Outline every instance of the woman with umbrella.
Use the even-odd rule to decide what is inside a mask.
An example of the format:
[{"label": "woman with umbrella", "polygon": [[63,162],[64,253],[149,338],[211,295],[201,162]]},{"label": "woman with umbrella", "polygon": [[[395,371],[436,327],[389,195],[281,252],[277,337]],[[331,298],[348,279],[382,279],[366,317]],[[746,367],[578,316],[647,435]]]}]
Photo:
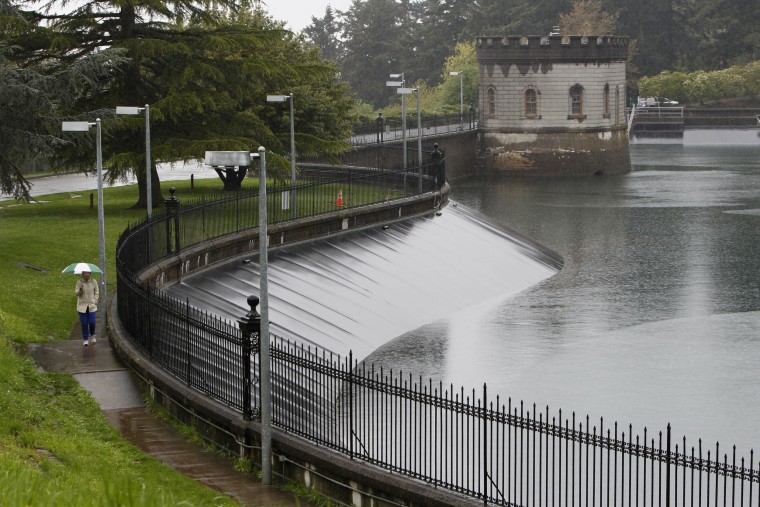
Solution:
[{"label": "woman with umbrella", "polygon": [[95,333],[96,327],[96,319],[97,305],[99,298],[99,290],[98,283],[91,276],[92,272],[100,273],[101,271],[98,267],[92,264],[84,263],[77,263],[68,267],[63,271],[82,275],[81,279],[76,282],[75,293],[77,297],[77,310],[81,326],[84,346],[88,346],[90,342],[95,343],[96,339]]}]

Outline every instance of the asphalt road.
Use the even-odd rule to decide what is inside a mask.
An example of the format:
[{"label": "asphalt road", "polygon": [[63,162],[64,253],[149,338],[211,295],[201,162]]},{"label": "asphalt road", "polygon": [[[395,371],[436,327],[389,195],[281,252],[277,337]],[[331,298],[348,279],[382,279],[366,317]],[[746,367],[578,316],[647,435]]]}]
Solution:
[{"label": "asphalt road", "polygon": [[[97,189],[97,179],[95,175],[87,175],[80,173],[71,173],[67,174],[55,175],[29,179],[32,186],[30,191],[31,197],[37,197],[54,193],[87,191]],[[196,179],[218,178],[216,172],[211,168],[200,163],[189,162],[185,164],[175,164],[172,168],[171,164],[159,164],[157,168],[160,180],[164,181],[187,180],[194,174]],[[125,180],[120,180],[112,184],[107,184],[104,180],[104,188],[136,184],[136,179],[133,174]],[[11,200],[12,196],[0,193],[0,201]]]}]

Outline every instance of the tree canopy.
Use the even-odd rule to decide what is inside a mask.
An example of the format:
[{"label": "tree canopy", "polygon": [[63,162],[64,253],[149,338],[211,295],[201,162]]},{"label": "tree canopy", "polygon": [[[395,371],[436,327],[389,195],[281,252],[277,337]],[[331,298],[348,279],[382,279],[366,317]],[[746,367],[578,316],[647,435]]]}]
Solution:
[{"label": "tree canopy", "polygon": [[[289,153],[289,111],[266,101],[266,94],[295,94],[296,141],[299,154],[336,153],[349,149],[345,141],[350,135],[350,112],[353,102],[337,78],[338,68],[321,58],[318,51],[258,10],[252,11],[231,1],[217,2],[193,1],[137,0],[129,3],[93,0],[64,11],[48,3],[23,13],[36,29],[9,38],[23,50],[15,55],[16,65],[24,67],[39,62],[57,62],[60,66],[83,61],[107,49],[121,49],[126,59],[115,63],[110,74],[100,74],[89,89],[59,111],[73,119],[94,119],[94,110],[104,117],[103,162],[113,180],[132,170],[137,173],[140,191],[139,206],[145,204],[145,142],[144,121],[139,118],[113,118],[114,106],[151,106],[151,164],[202,158],[205,150],[254,150],[261,145],[268,147],[273,173],[290,167],[284,156]],[[71,136],[68,150],[57,149],[61,165],[85,169],[92,166],[92,152]],[[151,171],[154,182],[158,183],[156,172]]]},{"label": "tree canopy", "polygon": [[[641,75],[654,75],[664,70],[691,72],[698,70],[710,71],[760,60],[760,11],[756,3],[742,0],[522,0],[354,0],[346,12],[332,11],[328,22],[333,31],[326,54],[337,61],[344,78],[361,99],[380,108],[395,100],[384,84],[388,73],[404,72],[409,82],[424,81],[433,88],[444,80],[440,70],[458,43],[470,43],[478,36],[535,35],[548,34],[556,24],[562,26],[562,34],[613,34],[629,37],[635,44],[630,48],[629,75],[634,81]],[[314,44],[323,44],[327,19],[315,20],[303,33]],[[335,28],[343,29],[339,36],[335,36]]]},{"label": "tree canopy", "polygon": [[34,25],[30,24],[21,11],[6,0],[0,0],[0,30],[4,35],[0,40],[0,81],[2,88],[0,97],[0,191],[18,198],[28,198],[29,184],[23,175],[24,168],[35,161],[46,158],[51,153],[62,148],[65,143],[60,134],[60,118],[63,111],[69,109],[92,91],[98,82],[112,77],[117,66],[125,61],[120,55],[124,52],[112,50],[98,52],[78,59],[69,64],[57,60],[33,59],[23,65],[18,64],[18,55],[24,48],[10,43],[10,39],[24,39],[34,32]]}]

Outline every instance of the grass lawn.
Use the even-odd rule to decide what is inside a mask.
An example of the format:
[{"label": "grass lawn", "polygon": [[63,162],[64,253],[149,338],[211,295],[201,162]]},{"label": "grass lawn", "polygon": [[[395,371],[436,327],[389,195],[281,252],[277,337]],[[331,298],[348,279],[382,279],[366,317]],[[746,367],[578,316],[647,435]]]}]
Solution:
[{"label": "grass lawn", "polygon": [[[17,344],[68,339],[74,326],[78,324],[73,290],[77,277],[59,273],[69,263],[82,261],[99,264],[97,209],[89,207],[89,192],[80,194],[66,193],[40,197],[37,204],[0,203],[0,279],[3,286],[0,295],[0,455],[0,504],[12,506],[74,506],[237,505],[234,501],[179,474],[136,449],[108,424],[97,403],[70,375],[40,372],[32,361],[16,352]],[[108,289],[109,295],[115,291],[114,250],[119,235],[129,223],[141,219],[146,211],[129,209],[137,200],[135,185],[104,190]],[[167,198],[169,185],[177,187],[177,196],[182,199],[218,191],[222,187],[219,179],[195,180],[195,188],[191,190],[189,181],[161,185]],[[47,271],[31,269],[20,264],[37,266]]]}]

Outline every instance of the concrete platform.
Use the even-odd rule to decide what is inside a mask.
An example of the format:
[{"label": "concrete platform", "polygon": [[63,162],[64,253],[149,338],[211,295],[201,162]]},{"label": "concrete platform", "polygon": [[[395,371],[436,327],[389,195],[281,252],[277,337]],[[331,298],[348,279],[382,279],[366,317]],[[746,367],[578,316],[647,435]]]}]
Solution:
[{"label": "concrete platform", "polygon": [[132,372],[122,364],[107,339],[102,338],[87,347],[83,347],[78,328],[72,332],[72,339],[62,342],[31,344],[27,346],[26,352],[43,370],[72,374],[82,387],[91,393],[101,407],[109,423],[119,431],[138,448],[185,475],[233,498],[243,505],[255,507],[312,507],[314,504],[281,491],[277,486],[263,486],[255,475],[234,470],[232,459],[205,450],[187,441],[168,423],[152,415],[145,407]]}]

